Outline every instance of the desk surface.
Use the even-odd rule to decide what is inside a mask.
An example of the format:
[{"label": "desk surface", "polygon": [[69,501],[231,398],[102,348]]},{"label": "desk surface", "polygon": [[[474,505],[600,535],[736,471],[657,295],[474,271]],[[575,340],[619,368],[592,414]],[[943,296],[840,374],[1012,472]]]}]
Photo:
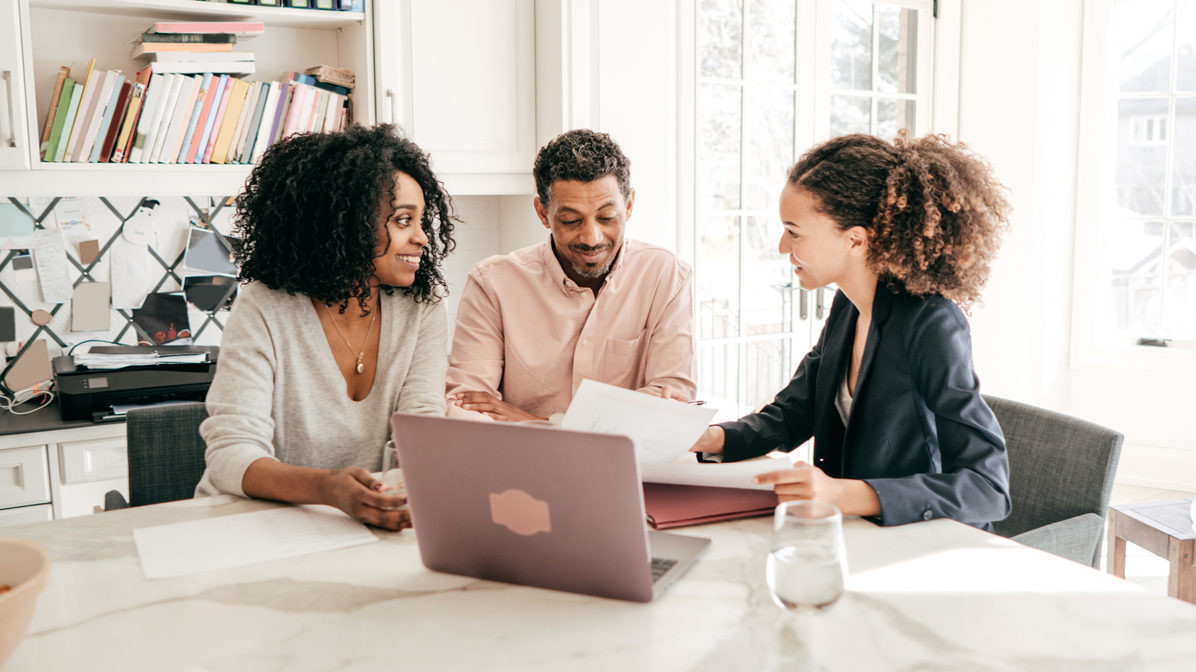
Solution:
[{"label": "desk surface", "polygon": [[421,566],[413,533],[375,532],[381,542],[259,565],[171,579],[144,580],[131,534],[135,528],[263,509],[279,505],[222,496],[7,528],[3,535],[38,540],[54,558],[49,583],[38,604],[31,629],[3,670],[267,670],[490,669],[551,670],[892,670],[901,669],[986,670],[1083,669],[1190,670],[1196,655],[1196,606],[1143,591],[1139,586],[945,519],[885,529],[855,518],[845,523],[850,572],[847,595],[826,612],[795,617],[773,606],[763,577],[770,527],[766,518],[687,528],[685,532],[712,538],[712,548],[659,601],[647,606],[432,573]]},{"label": "desk surface", "polygon": [[[21,415],[15,415],[6,411],[0,411],[0,436],[92,426],[96,424],[90,420],[75,420],[67,421],[62,419],[57,398],[44,408],[33,413]],[[20,405],[17,409],[24,411],[37,407],[33,402]],[[114,422],[124,423],[123,419]]]}]

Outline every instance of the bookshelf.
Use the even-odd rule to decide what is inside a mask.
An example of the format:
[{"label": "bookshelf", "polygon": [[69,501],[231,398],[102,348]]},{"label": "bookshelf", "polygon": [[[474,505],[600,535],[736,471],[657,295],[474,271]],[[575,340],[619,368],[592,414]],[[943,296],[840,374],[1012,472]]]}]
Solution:
[{"label": "bookshelf", "polygon": [[[261,21],[267,27],[264,34],[239,40],[238,48],[256,53],[257,73],[243,78],[251,81],[284,80],[287,72],[323,63],[354,70],[358,82],[353,94],[355,121],[374,123],[373,26],[370,12],[344,12],[251,6],[190,0],[0,0],[0,78],[0,97],[0,181],[8,194],[49,195],[235,194],[253,166],[245,165],[43,163],[38,156],[41,135],[59,66],[69,65],[73,72],[85,72],[89,59],[96,58],[96,69],[118,69],[130,77],[145,66],[145,62],[130,56],[130,41],[157,20],[236,20]],[[6,32],[16,30],[12,40]]]}]

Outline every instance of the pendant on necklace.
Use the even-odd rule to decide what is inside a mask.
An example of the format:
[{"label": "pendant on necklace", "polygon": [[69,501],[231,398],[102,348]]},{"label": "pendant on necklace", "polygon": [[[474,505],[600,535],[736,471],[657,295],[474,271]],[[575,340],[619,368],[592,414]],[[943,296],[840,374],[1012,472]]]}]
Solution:
[{"label": "pendant on necklace", "polygon": [[364,366],[361,355],[357,358],[355,370],[357,374],[362,374],[364,371]]}]

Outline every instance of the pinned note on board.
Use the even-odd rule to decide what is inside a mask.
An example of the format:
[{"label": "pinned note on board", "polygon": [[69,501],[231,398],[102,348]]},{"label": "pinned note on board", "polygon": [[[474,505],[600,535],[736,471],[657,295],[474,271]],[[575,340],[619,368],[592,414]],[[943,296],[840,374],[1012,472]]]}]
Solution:
[{"label": "pinned note on board", "polygon": [[82,283],[75,287],[72,299],[72,313],[71,330],[76,332],[83,331],[107,331],[110,327],[110,298],[111,292],[109,282]]},{"label": "pinned note on board", "polygon": [[15,309],[10,306],[6,307],[0,307],[0,342],[10,342],[15,340]]},{"label": "pinned note on board", "polygon": [[79,242],[78,247],[79,258],[81,263],[85,265],[90,265],[99,257],[99,241],[92,239]]},{"label": "pinned note on board", "polygon": [[31,343],[12,366],[5,378],[5,384],[13,391],[21,390],[51,379],[52,373],[47,343],[45,340],[40,339]]},{"label": "pinned note on board", "polygon": [[28,238],[34,234],[34,220],[14,204],[10,203],[0,203],[0,249],[14,249],[23,248],[29,245]]}]

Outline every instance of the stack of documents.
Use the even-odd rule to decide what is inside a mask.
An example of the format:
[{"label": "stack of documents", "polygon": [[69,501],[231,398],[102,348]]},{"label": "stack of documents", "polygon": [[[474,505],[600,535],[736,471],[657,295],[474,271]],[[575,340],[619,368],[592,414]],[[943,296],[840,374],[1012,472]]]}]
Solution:
[{"label": "stack of documents", "polygon": [[135,346],[119,346],[115,347],[97,347],[86,353],[72,355],[75,366],[91,369],[117,369],[129,367],[175,364],[202,364],[208,362],[208,353],[179,348],[177,352],[170,348],[147,348]]}]

